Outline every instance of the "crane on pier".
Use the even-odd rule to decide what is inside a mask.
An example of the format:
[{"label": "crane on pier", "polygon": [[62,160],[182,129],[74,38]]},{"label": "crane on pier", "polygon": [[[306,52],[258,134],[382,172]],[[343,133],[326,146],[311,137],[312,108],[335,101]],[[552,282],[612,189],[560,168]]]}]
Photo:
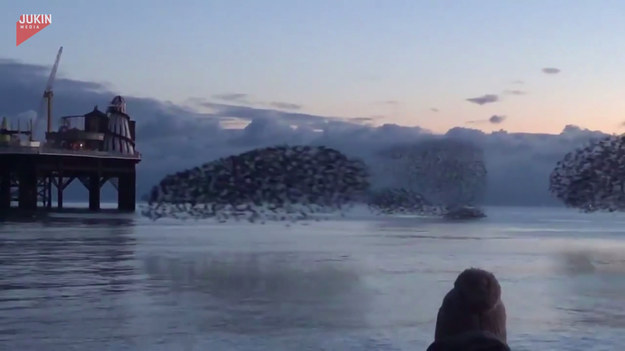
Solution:
[{"label": "crane on pier", "polygon": [[58,68],[63,48],[61,45],[57,54],[55,62],[53,66],[44,91],[43,96],[41,100],[40,105],[34,127],[31,127],[31,141],[32,139],[33,131],[38,127],[38,123],[43,115],[43,110],[45,105],[47,105],[47,133],[50,133],[52,130],[52,109],[53,91],[52,89]]}]

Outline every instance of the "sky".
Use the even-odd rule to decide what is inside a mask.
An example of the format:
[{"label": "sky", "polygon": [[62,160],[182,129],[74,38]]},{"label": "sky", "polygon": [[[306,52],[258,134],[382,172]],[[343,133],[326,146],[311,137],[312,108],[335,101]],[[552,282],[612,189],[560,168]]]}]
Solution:
[{"label": "sky", "polygon": [[[201,112],[186,105],[141,96],[125,95],[128,113],[136,122],[137,149],[143,157],[137,168],[139,197],[144,195],[165,176],[228,156],[259,148],[278,145],[310,145],[334,148],[350,157],[357,157],[364,161],[372,172],[372,187],[386,187],[388,172],[379,158],[380,152],[397,144],[412,143],[434,138],[455,138],[469,141],[483,150],[487,173],[487,188],[484,205],[556,205],[557,201],[548,193],[549,177],[557,163],[567,153],[575,150],[594,138],[602,137],[607,134],[570,124],[557,134],[505,132],[484,132],[478,128],[484,124],[474,123],[466,127],[454,127],[442,135],[426,128],[389,123],[370,125],[373,119],[319,115],[298,111],[282,111],[273,105],[292,108],[284,103],[267,106],[248,106],[241,95],[231,94],[226,96],[227,103],[196,99],[193,104],[211,111]],[[45,86],[49,72],[49,66],[0,59],[0,116],[6,116],[14,129],[21,121],[21,127],[37,114],[31,107],[41,101],[41,87]],[[92,81],[58,77],[54,87],[54,131],[58,128],[58,116],[83,114],[92,111],[95,105],[104,111],[116,92],[106,85]],[[85,199],[86,191],[78,181],[68,188],[66,199]],[[103,188],[103,200],[114,201],[116,195],[110,184]],[[226,127],[234,118],[246,126],[242,128]],[[36,135],[41,135],[45,125],[34,120]],[[503,123],[503,116],[493,115],[488,123]],[[487,97],[478,97],[475,101],[482,102],[492,100]]]},{"label": "sky", "polygon": [[[559,134],[568,124],[609,133],[621,132],[625,108],[625,70],[621,69],[625,58],[620,32],[625,34],[624,1],[500,1],[482,0],[396,1],[282,0],[260,1],[223,0],[219,1],[44,1],[5,1],[0,4],[0,18],[5,30],[0,31],[0,60],[50,66],[60,45],[64,47],[58,78],[97,83],[118,94],[167,102],[203,113],[214,113],[218,104],[351,119],[377,125],[388,124],[418,126],[440,134],[454,127],[470,127],[478,130]],[[19,46],[15,47],[15,23],[22,13],[52,13],[52,24]]]},{"label": "sky", "polygon": [[[97,104],[102,111],[118,93],[126,98],[128,113],[137,123],[137,149],[143,156],[138,168],[138,196],[145,194],[165,176],[223,157],[278,144],[325,145],[362,160],[375,170],[378,151],[397,144],[442,136],[469,140],[483,149],[488,175],[485,205],[553,205],[558,203],[548,192],[549,176],[560,158],[594,138],[622,132],[625,89],[624,55],[618,33],[625,33],[625,22],[620,17],[625,3],[573,1],[339,1],[185,1],[182,7],[171,2],[110,0],[105,2],[29,1],[0,3],[0,18],[6,29],[0,32],[0,116],[7,116],[13,125],[34,117],[59,46],[65,47],[54,87],[54,118],[90,112]],[[52,13],[52,24],[19,46],[15,47],[15,23],[22,13]],[[86,192],[79,183],[70,186],[70,192],[84,198]],[[110,198],[112,186],[105,186],[103,198]]]}]

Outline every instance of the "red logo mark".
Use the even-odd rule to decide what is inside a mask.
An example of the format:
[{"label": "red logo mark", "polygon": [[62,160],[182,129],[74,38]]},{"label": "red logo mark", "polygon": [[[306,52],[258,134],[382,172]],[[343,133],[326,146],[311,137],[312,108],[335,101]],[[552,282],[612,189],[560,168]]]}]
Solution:
[{"label": "red logo mark", "polygon": [[37,33],[44,28],[51,24],[52,20],[52,14],[22,14],[16,24],[16,46],[18,46],[25,41]]}]

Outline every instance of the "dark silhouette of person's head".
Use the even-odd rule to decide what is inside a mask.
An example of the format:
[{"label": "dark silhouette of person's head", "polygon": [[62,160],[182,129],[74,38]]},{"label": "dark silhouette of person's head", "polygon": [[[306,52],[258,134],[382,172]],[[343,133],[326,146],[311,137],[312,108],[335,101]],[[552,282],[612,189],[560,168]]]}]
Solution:
[{"label": "dark silhouette of person's head", "polygon": [[509,351],[507,344],[506,315],[505,307],[501,299],[501,288],[495,276],[490,272],[476,268],[471,268],[463,271],[457,278],[453,287],[444,298],[437,317],[435,339],[427,351],[459,350],[468,351],[495,351],[504,350]]}]

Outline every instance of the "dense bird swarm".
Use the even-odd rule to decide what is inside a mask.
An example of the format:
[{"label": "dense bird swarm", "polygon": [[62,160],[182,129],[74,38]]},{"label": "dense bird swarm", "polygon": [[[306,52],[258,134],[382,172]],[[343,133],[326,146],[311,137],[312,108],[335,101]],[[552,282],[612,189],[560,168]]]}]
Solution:
[{"label": "dense bird swarm", "polygon": [[382,214],[422,214],[429,213],[432,209],[431,204],[420,194],[411,190],[403,188],[386,188],[371,192],[368,204],[369,208],[375,212]]},{"label": "dense bird swarm", "polygon": [[162,217],[185,218],[214,218],[220,221],[231,219],[252,221],[305,219],[316,213],[330,213],[342,210],[347,207],[369,187],[368,174],[365,164],[360,161],[348,158],[337,150],[324,147],[298,146],[281,146],[253,150],[242,154],[225,158],[165,177],[159,184],[152,189],[144,215],[154,219]]},{"label": "dense bird swarm", "polygon": [[610,136],[602,139],[593,141],[584,147],[575,150],[565,155],[563,159],[559,161],[550,176],[550,190],[553,195],[563,202],[566,206],[581,209],[588,212],[599,211],[625,211],[625,136]]},{"label": "dense bird swarm", "polygon": [[[394,188],[402,188],[408,193],[417,194],[432,205],[424,208],[428,212],[435,214],[445,213],[448,209],[463,206],[471,206],[477,204],[481,199],[485,190],[487,173],[482,150],[474,144],[454,139],[446,138],[442,139],[434,139],[411,144],[397,145],[380,152],[384,169],[394,180]],[[404,203],[406,200],[404,195],[394,191],[387,196],[395,196],[398,202]],[[420,197],[411,197],[414,201],[412,207],[422,212]],[[393,200],[386,203],[392,204]]]},{"label": "dense bird swarm", "polygon": [[473,219],[486,217],[486,215],[482,209],[467,205],[463,205],[465,206],[460,206],[446,207],[442,214],[443,218],[453,220]]},{"label": "dense bird swarm", "polygon": [[464,219],[482,218],[486,215],[481,209],[468,205],[449,206],[432,204],[427,199],[417,192],[402,188],[385,188],[371,193],[369,200],[369,208],[376,213],[388,215],[391,214],[411,214],[431,216],[440,216],[444,218],[453,220]]}]

